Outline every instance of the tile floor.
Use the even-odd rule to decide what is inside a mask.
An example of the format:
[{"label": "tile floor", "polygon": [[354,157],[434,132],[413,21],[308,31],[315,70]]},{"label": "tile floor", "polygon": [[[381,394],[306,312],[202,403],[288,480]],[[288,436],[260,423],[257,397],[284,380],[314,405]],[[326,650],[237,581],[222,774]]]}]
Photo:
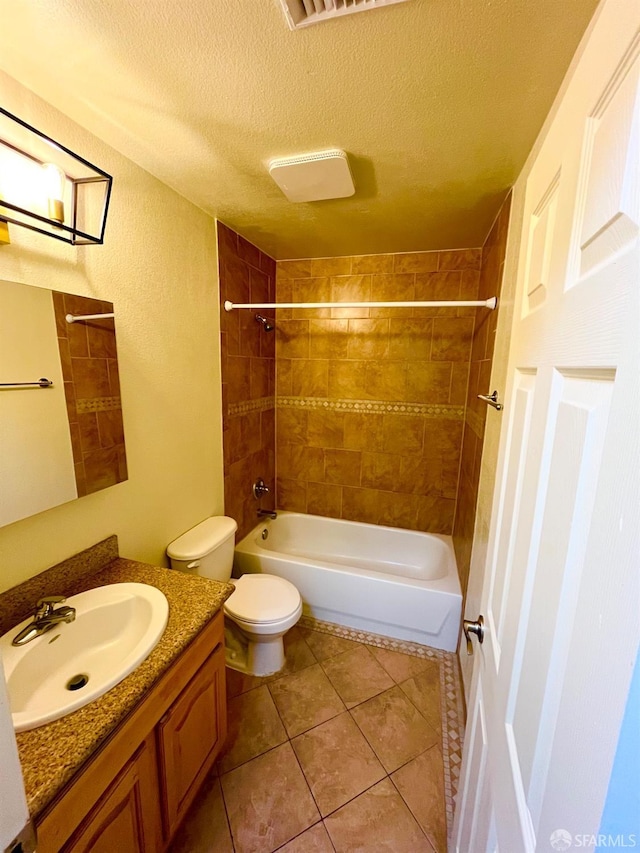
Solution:
[{"label": "tile floor", "polygon": [[[444,776],[440,662],[437,657],[420,657],[298,625],[286,635],[286,669],[274,677],[259,679],[227,670],[228,734],[225,748],[171,848],[172,853],[374,853],[445,853],[447,845],[447,815]],[[446,768],[449,760],[446,736],[453,730],[450,722],[444,727]]]}]

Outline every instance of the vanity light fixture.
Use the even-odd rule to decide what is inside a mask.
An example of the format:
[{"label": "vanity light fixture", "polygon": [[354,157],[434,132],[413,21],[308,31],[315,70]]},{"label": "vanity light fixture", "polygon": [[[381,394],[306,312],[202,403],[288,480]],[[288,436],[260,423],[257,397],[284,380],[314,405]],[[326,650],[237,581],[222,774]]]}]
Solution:
[{"label": "vanity light fixture", "polygon": [[[101,169],[6,110],[0,107],[0,242],[9,242],[6,223],[13,223],[73,245],[103,244],[113,178]],[[3,231],[6,239],[2,240]]]}]

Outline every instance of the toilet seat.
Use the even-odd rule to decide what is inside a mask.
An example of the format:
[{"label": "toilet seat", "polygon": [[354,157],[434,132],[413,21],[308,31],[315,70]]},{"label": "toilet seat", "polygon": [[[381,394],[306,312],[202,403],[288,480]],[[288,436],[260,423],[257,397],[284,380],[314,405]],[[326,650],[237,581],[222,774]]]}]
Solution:
[{"label": "toilet seat", "polygon": [[243,575],[235,583],[235,590],[225,603],[224,610],[231,618],[235,618],[244,623],[264,626],[282,622],[301,610],[301,597],[295,586],[285,579],[274,575],[260,573]]}]

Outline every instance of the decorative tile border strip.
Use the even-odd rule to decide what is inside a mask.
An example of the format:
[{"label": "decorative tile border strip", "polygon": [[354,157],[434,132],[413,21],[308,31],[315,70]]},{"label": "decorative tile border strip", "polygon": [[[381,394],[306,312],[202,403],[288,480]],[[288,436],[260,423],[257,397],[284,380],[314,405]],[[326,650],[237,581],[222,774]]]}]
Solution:
[{"label": "decorative tile border strip", "polygon": [[232,403],[228,405],[228,415],[231,416],[245,414],[258,411],[266,411],[275,408],[275,398],[272,396],[236,403]]},{"label": "decorative tile border strip", "polygon": [[483,440],[485,423],[481,416],[470,409],[468,409],[465,418],[467,423],[470,428],[480,440]]},{"label": "decorative tile border strip", "polygon": [[277,408],[302,408],[332,410],[336,411],[362,413],[384,413],[442,418],[459,420],[464,417],[464,406],[456,406],[443,404],[413,403],[389,401],[370,400],[333,399],[309,397],[292,397],[280,396],[276,398]]},{"label": "decorative tile border strip", "polygon": [[78,414],[122,409],[121,398],[118,396],[111,396],[109,397],[87,398],[78,399],[76,402],[76,410]]},{"label": "decorative tile border strip", "polygon": [[461,680],[457,655],[409,641],[399,640],[319,620],[304,614],[298,624],[313,630],[351,640],[423,658],[427,658],[438,662],[440,669],[440,680],[442,731],[442,747],[445,800],[448,835],[450,839],[452,833],[455,801],[459,784],[465,728],[465,715]]}]

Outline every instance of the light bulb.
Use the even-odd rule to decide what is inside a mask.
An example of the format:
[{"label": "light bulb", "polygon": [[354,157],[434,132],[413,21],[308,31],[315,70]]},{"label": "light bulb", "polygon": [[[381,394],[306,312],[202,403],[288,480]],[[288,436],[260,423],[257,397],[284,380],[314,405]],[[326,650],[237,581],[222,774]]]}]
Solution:
[{"label": "light bulb", "polygon": [[57,165],[50,163],[46,163],[42,165],[44,177],[44,186],[48,202],[48,212],[49,218],[61,223],[64,221],[64,209],[63,200],[64,186],[66,177],[64,172]]}]

